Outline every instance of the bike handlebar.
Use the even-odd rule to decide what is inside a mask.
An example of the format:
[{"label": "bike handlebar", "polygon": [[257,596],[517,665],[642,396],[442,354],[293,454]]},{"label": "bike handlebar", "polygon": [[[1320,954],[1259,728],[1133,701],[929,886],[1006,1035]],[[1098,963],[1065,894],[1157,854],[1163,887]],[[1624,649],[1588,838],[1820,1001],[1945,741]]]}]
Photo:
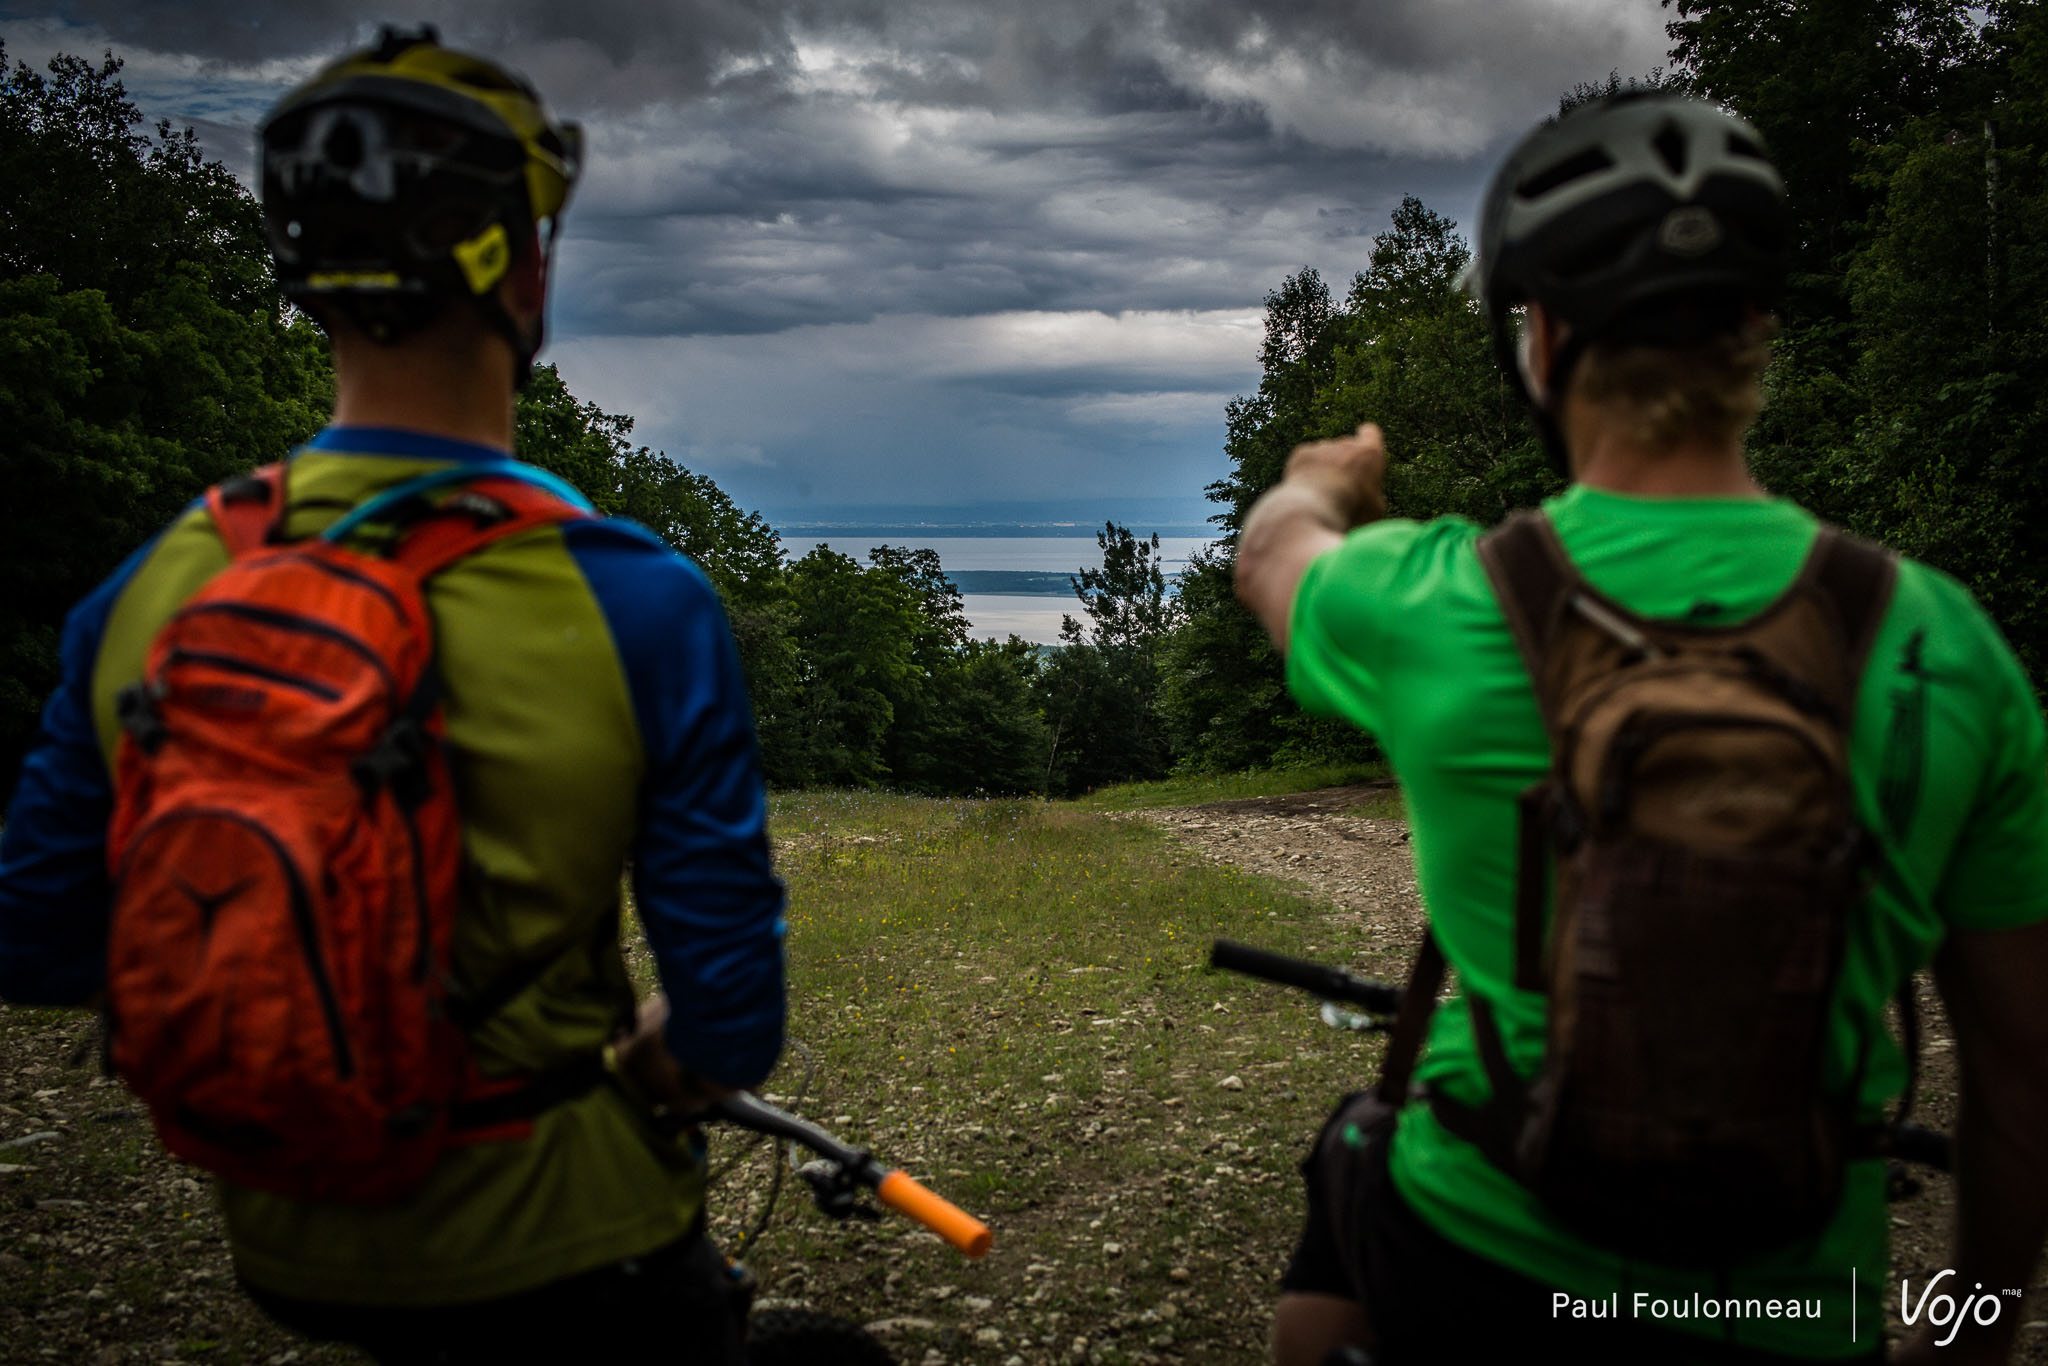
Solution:
[{"label": "bike handlebar", "polygon": [[867,1150],[846,1145],[823,1129],[743,1091],[725,1098],[716,1105],[713,1116],[739,1126],[795,1142],[817,1154],[846,1178],[874,1190],[879,1202],[921,1223],[972,1260],[982,1257],[992,1246],[992,1233],[985,1224],[925,1187],[902,1171],[884,1168]]},{"label": "bike handlebar", "polygon": [[876,1186],[877,1199],[883,1204],[920,1222],[970,1259],[980,1259],[992,1246],[992,1233],[985,1224],[922,1185],[901,1170],[893,1170],[883,1176]]},{"label": "bike handlebar", "polygon": [[1220,938],[1212,944],[1210,966],[1301,989],[1323,998],[1355,1004],[1377,1014],[1392,1015],[1398,1010],[1401,991],[1392,985],[1361,978],[1343,970]]}]

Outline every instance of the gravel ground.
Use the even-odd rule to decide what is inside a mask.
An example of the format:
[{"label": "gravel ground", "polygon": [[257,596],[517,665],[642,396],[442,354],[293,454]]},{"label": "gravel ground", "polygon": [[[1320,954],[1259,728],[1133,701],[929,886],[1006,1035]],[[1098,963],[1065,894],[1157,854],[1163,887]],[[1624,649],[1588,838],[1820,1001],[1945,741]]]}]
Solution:
[{"label": "gravel ground", "polygon": [[[1056,1180],[1011,1196],[998,1238],[1014,1255],[967,1268],[918,1232],[893,1224],[821,1228],[801,1196],[786,1196],[762,1266],[770,1295],[862,1316],[915,1366],[1042,1366],[1046,1363],[1198,1363],[1258,1360],[1278,1248],[1245,1246],[1246,1211],[1297,1198],[1291,1163],[1335,1084],[1323,1076],[1334,1050],[1348,1051],[1354,1070],[1370,1061],[1359,1038],[1279,1024],[1301,1046],[1287,1062],[1231,1053],[1240,1014],[1273,1005],[1218,978],[1219,1001],[1169,1020],[1147,999],[1042,1023],[1051,1044],[1087,1038],[1103,1072],[1099,1090],[1064,1100],[1057,1072],[1041,1079],[1046,1093],[934,1124],[918,1085],[888,1094],[872,1136],[956,1189],[985,1171],[1043,1173],[1046,1142],[1064,1154]],[[272,1327],[236,1292],[212,1200],[201,1179],[162,1156],[139,1105],[97,1072],[93,1024],[80,1014],[0,1007],[0,1363],[350,1363],[356,1354],[305,1344]],[[1296,885],[1303,950],[1381,977],[1400,977],[1422,927],[1405,827],[1388,783],[1118,815],[1159,825],[1192,856]],[[1919,1279],[1947,1263],[1948,1183],[1932,1177],[1921,1196],[1894,1206],[1895,1270]],[[1920,1118],[1940,1125],[1952,1119],[1955,1068],[1939,1006],[1923,991],[1926,1049]],[[2028,1290],[2016,1362],[2048,1366],[2048,1285]],[[723,1237],[737,1235],[763,1169],[750,1162],[733,1174],[713,1225]],[[959,1025],[1006,1034],[1025,1023],[1010,1005]],[[1161,1136],[1160,1158],[1137,1163],[1118,1150],[1145,1133]]]}]

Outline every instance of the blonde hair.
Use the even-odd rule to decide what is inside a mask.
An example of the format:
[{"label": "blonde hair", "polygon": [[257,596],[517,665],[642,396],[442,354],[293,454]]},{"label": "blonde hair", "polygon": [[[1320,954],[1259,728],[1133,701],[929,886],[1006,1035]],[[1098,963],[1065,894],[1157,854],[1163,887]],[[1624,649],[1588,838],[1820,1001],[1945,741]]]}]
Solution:
[{"label": "blonde hair", "polygon": [[1571,378],[1571,394],[1629,425],[1632,438],[1651,450],[1665,450],[1696,442],[1720,444],[1741,438],[1761,410],[1764,401],[1762,381],[1778,326],[1773,318],[1758,314],[1739,332],[1675,346],[1592,344],[1578,361]]}]

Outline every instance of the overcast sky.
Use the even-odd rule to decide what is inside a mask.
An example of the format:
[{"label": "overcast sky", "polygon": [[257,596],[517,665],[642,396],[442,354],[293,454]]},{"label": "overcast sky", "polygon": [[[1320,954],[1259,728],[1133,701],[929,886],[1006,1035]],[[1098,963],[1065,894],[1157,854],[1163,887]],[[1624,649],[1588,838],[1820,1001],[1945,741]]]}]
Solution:
[{"label": "overcast sky", "polygon": [[130,93],[148,113],[197,127],[211,149],[247,177],[252,126],[272,101],[326,58],[372,37],[379,18],[436,21],[446,42],[488,53],[529,74],[560,114],[585,123],[590,165],[565,218],[549,351],[575,393],[638,419],[637,435],[781,521],[840,505],[1189,496],[1220,475],[1224,403],[1256,386],[1262,297],[1291,272],[1312,264],[1341,292],[1405,192],[1468,225],[1490,163],[1574,83],[1663,65],[1667,14],[1655,0],[1047,0],[1026,4],[970,0],[422,0],[412,11],[380,15],[357,4],[89,0],[32,9],[0,3],[7,54],[39,66],[56,50],[123,56]]}]

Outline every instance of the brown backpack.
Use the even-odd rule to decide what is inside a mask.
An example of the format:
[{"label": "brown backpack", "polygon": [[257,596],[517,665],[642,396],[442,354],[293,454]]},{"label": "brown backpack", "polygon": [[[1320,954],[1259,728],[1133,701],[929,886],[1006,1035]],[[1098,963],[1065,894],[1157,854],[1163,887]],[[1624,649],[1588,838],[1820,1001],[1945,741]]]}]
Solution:
[{"label": "brown backpack", "polygon": [[[1871,840],[1856,818],[1848,770],[1849,733],[1862,666],[1891,595],[1897,564],[1889,553],[1824,527],[1793,585],[1757,616],[1731,627],[1642,619],[1596,592],[1571,565],[1545,516],[1523,512],[1481,540],[1478,550],[1532,678],[1551,744],[1551,772],[1521,797],[1515,984],[1548,996],[1547,1042],[1540,1072],[1526,1081],[1508,1063],[1489,1003],[1471,993],[1472,1027],[1493,1095],[1478,1108],[1431,1096],[1433,1111],[1586,1238],[1627,1254],[1678,1265],[1721,1265],[1816,1232],[1835,1210],[1856,1137],[1854,1104],[1863,1065],[1838,1095],[1821,1085],[1830,1010],[1852,916],[1866,886]],[[1428,945],[1416,976],[1432,997],[1442,958]]]}]

